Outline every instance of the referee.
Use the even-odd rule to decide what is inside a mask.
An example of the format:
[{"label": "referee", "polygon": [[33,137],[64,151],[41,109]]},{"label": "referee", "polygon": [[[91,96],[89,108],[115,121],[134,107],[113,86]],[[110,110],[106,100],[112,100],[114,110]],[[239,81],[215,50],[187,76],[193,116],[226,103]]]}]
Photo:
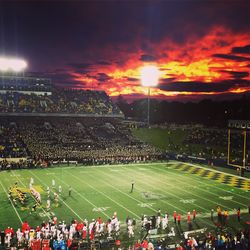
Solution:
[{"label": "referee", "polygon": [[130,193],[132,193],[134,188],[134,184],[135,184],[134,180],[132,180],[131,185],[131,189]]},{"label": "referee", "polygon": [[71,196],[72,191],[72,187],[70,185],[69,187],[69,196]]}]

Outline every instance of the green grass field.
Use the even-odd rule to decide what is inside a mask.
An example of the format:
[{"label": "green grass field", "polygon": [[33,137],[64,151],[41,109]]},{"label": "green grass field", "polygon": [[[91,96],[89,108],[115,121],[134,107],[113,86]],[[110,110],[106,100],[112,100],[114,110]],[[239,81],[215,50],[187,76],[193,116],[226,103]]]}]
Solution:
[{"label": "green grass field", "polygon": [[[188,230],[186,219],[188,211],[196,210],[198,215],[196,223],[192,223],[192,229],[207,228],[210,230],[215,230],[217,226],[211,221],[210,212],[212,208],[216,211],[217,205],[229,210],[230,217],[228,225],[228,229],[235,232],[237,229],[247,227],[246,221],[250,221],[250,216],[247,209],[250,202],[250,196],[248,191],[237,188],[187,172],[176,169],[175,166],[181,163],[176,162],[171,162],[167,164],[163,163],[137,164],[90,167],[83,166],[57,167],[45,169],[20,170],[4,171],[0,172],[0,221],[1,229],[10,226],[16,229],[21,226],[21,221],[28,220],[32,226],[37,225],[55,215],[60,220],[68,222],[73,218],[80,220],[96,218],[100,216],[105,220],[111,217],[115,211],[123,225],[127,216],[134,218],[139,221],[142,214],[151,215],[155,215],[158,209],[161,209],[162,213],[168,212],[170,216],[170,226],[174,225],[172,215],[174,210],[182,214],[182,219],[181,227],[175,229],[179,232]],[[19,203],[15,206],[9,201],[7,196],[8,188],[18,181],[18,187],[24,191],[28,191],[29,182],[32,176],[34,179],[34,186],[42,195],[42,206],[37,208],[35,213],[30,214],[31,206],[35,203],[31,195],[27,193],[27,201],[24,206]],[[54,202],[51,195],[52,204],[50,212],[46,211],[46,202],[47,198],[46,187],[52,185],[52,179],[55,179],[56,185],[56,190],[60,184],[63,191],[58,203]],[[235,211],[239,206],[242,211],[242,220],[239,224],[237,220]],[[69,198],[68,191],[69,185],[72,185],[72,196]],[[130,193],[132,180],[135,181],[134,192]],[[139,228],[137,234],[140,235]]]}]

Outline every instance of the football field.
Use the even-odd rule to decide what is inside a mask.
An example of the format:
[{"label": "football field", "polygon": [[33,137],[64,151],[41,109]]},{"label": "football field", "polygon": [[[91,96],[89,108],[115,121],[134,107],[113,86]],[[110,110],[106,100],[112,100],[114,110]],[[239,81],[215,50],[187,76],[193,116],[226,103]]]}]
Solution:
[{"label": "football field", "polygon": [[[61,221],[69,222],[73,219],[80,220],[97,218],[101,216],[104,221],[111,218],[115,211],[122,224],[125,224],[126,217],[135,218],[139,223],[142,215],[156,215],[158,210],[163,214],[168,212],[170,220],[170,225],[174,225],[172,215],[175,210],[182,215],[181,227],[175,229],[182,232],[188,230],[186,218],[188,211],[192,212],[194,208],[197,212],[197,221],[192,223],[192,229],[208,228],[215,231],[217,218],[216,211],[217,205],[221,206],[222,210],[227,209],[230,215],[227,227],[232,231],[242,228],[246,228],[250,219],[248,212],[248,207],[250,203],[250,179],[239,179],[238,177],[200,167],[192,164],[177,162],[157,163],[99,166],[64,166],[42,169],[0,171],[0,229],[11,226],[15,229],[21,226],[21,222],[27,220],[31,226],[40,225],[42,221],[46,221],[55,216]],[[8,189],[16,183],[17,189],[26,193],[26,199],[23,204],[16,198],[16,205],[8,196]],[[30,194],[29,185],[31,177],[34,181],[33,187],[42,195],[42,205],[37,207],[36,211],[32,212],[32,207],[35,203],[34,197]],[[58,201],[54,201],[54,192],[58,193],[59,184],[63,187]],[[46,187],[50,187],[49,199],[51,200],[51,209],[47,209],[46,204],[48,197]],[[236,208],[241,208],[242,218],[241,222],[237,221]],[[211,209],[214,209],[214,221],[211,220]],[[53,178],[55,182],[55,188],[51,187]],[[131,184],[134,180],[134,187],[131,193]],[[73,188],[69,197],[69,186]]]}]

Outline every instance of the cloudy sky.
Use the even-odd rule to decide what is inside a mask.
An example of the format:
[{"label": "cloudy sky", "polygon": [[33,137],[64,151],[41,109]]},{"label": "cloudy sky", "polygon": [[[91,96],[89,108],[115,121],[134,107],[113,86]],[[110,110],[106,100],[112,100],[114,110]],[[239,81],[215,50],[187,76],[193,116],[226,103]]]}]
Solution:
[{"label": "cloudy sky", "polygon": [[250,2],[246,0],[173,0],[157,1],[133,0],[113,1],[109,0],[89,1],[34,1],[20,1],[1,1],[0,6],[0,56],[16,56],[28,60],[28,71],[35,72],[44,72],[53,79],[54,84],[68,87],[105,90],[109,95],[115,97],[121,94],[128,99],[140,98],[147,94],[147,90],[141,86],[140,77],[140,70],[144,65],[153,64],[157,65],[161,72],[160,84],[151,90],[151,95],[157,98],[172,100],[195,100],[214,97],[219,98],[228,97],[232,98],[244,93],[250,92],[250,79],[249,75],[250,61]]}]

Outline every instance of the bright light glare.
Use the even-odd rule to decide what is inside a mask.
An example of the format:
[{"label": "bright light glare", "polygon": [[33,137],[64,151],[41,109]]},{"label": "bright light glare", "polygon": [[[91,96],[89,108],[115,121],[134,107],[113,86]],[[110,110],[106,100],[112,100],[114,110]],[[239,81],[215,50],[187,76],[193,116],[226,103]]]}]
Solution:
[{"label": "bright light glare", "polygon": [[20,59],[0,58],[0,71],[13,71],[17,72],[22,71],[27,67],[27,63],[23,60]]},{"label": "bright light glare", "polygon": [[160,72],[157,66],[152,65],[148,65],[148,66],[143,67],[140,72],[141,74],[141,81],[143,86],[148,87],[152,87],[157,86],[160,75]]}]

